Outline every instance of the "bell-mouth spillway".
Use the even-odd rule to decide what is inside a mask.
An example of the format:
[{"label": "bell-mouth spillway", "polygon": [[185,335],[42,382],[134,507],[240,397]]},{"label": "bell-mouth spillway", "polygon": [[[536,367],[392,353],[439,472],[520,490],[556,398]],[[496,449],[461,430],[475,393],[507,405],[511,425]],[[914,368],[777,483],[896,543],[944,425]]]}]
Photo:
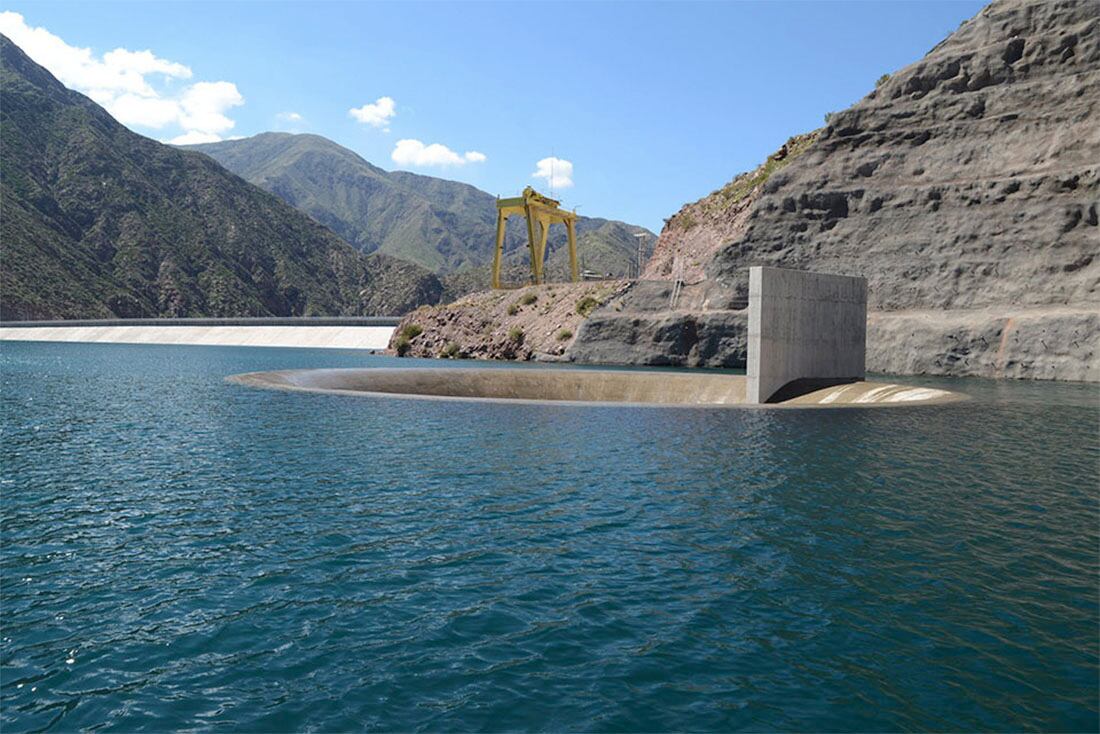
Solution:
[{"label": "bell-mouth spillway", "polygon": [[815,388],[810,386],[790,391],[791,397],[763,405],[746,403],[746,376],[728,374],[625,370],[499,368],[370,368],[366,369],[307,369],[246,373],[226,378],[231,382],[259,388],[384,397],[579,404],[615,404],[674,407],[785,408],[893,407],[949,403],[967,399],[964,394],[929,387],[860,381]]}]

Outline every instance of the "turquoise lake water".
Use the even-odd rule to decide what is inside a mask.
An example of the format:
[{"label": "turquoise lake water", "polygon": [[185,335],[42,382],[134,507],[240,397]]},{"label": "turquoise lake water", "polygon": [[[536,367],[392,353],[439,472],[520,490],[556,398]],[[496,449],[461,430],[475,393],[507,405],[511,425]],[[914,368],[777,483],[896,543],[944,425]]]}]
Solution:
[{"label": "turquoise lake water", "polygon": [[228,374],[267,369],[412,364],[359,352],[203,347],[2,343],[2,514],[0,518],[0,729],[22,731],[653,730],[1097,730],[1100,597],[1100,387],[965,380],[917,380],[973,395],[967,404],[878,410],[769,411],[558,406],[362,398],[253,390],[222,381]]}]

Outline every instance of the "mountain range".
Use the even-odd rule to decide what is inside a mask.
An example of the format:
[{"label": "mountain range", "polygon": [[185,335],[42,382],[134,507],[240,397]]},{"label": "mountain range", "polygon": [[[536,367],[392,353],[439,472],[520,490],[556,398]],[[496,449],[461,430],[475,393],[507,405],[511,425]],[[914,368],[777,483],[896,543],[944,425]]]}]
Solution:
[{"label": "mountain range", "polygon": [[[265,133],[247,138],[185,147],[209,155],[223,166],[313,217],[365,253],[381,252],[415,263],[441,275],[461,274],[449,282],[469,282],[469,288],[486,287],[495,241],[496,197],[465,183],[400,171],[385,171],[327,138],[310,134]],[[643,244],[651,247],[656,236],[645,228],[616,221],[582,216],[577,219],[578,247],[585,268],[622,277],[637,263],[638,238],[634,234],[646,234]],[[526,229],[521,218],[510,219],[503,248],[516,278],[525,277]],[[565,276],[564,227],[552,227],[548,244],[550,273]]]},{"label": "mountain range", "polygon": [[322,225],[199,153],[180,150],[130,132],[90,99],[67,88],[8,39],[0,35],[0,144],[4,153],[0,182],[2,265],[0,269],[0,316],[5,319],[372,314],[397,314],[441,298],[442,286],[437,277],[420,266],[382,254],[364,255]]}]

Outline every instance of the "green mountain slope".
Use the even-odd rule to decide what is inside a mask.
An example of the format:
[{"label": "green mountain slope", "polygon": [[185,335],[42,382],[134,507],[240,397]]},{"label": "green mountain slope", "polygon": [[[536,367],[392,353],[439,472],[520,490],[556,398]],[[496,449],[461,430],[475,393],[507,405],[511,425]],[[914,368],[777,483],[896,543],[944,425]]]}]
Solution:
[{"label": "green mountain slope", "polygon": [[[491,260],[495,237],[495,197],[468,184],[401,171],[388,172],[373,165],[351,151],[321,136],[266,133],[244,139],[187,147],[208,154],[230,170],[273,193],[327,226],[363,252],[382,252],[414,262],[441,274],[484,269]],[[623,276],[637,260],[637,241],[633,234],[648,231],[643,228],[609,220],[581,217],[578,223],[579,250],[601,271]],[[523,221],[511,220],[504,245],[507,253],[526,254],[526,236]],[[551,263],[565,243],[564,227],[553,228],[548,245]]]},{"label": "green mountain slope", "polygon": [[0,302],[0,315],[5,319],[102,317],[393,314],[439,299],[441,283],[424,269],[383,256],[365,257],[337,236],[267,192],[230,173],[204,155],[183,151],[132,133],[87,97],[68,89],[6,38],[0,35]]}]

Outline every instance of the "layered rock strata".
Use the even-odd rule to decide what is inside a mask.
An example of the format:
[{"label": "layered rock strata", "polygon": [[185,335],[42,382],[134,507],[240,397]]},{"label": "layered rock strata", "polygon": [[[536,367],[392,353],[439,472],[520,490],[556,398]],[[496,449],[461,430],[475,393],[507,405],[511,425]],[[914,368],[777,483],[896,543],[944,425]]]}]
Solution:
[{"label": "layered rock strata", "polygon": [[[791,141],[764,165],[672,216],[663,230],[646,277],[701,283],[716,304],[738,303],[746,295],[748,266],[764,265],[865,276],[869,283],[868,369],[873,371],[1080,380],[1100,380],[1098,325],[1100,321],[1100,124],[1100,3],[1003,0],[989,5],[916,63],[890,76],[857,105],[831,116],[825,129]],[[706,303],[696,307],[595,314],[569,351],[576,359],[605,358],[637,363],[667,361],[703,365],[737,363],[743,320],[719,314],[730,330],[720,335],[692,324],[715,323],[709,313],[727,309]],[[707,335],[692,343],[692,332]]]}]

